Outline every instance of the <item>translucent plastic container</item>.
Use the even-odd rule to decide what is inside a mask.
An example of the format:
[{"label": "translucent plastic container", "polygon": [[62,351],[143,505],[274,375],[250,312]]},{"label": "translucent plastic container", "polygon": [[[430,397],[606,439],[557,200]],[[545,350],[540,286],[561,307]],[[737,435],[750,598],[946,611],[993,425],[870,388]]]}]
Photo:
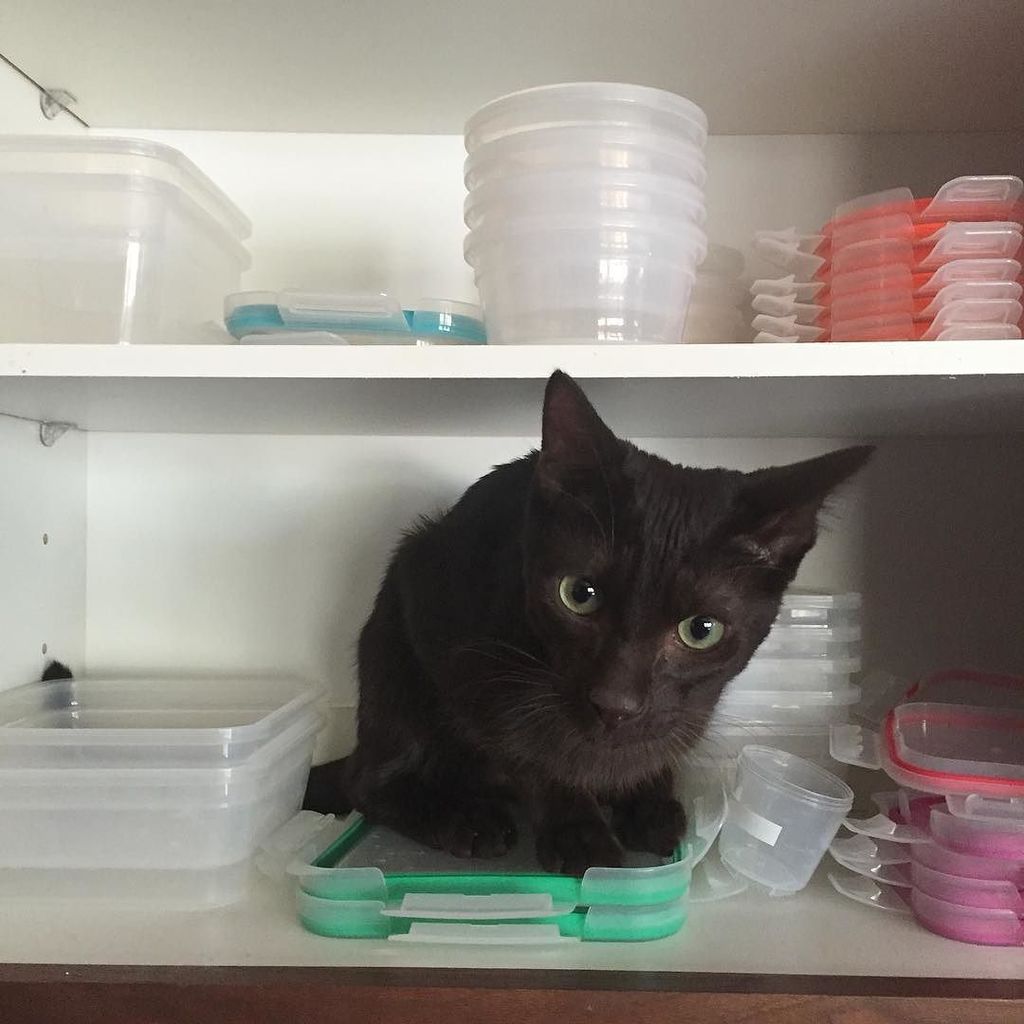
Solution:
[{"label": "translucent plastic container", "polygon": [[950,850],[975,857],[986,857],[1001,860],[1024,861],[1024,830],[1011,823],[1003,823],[956,817],[944,807],[933,807],[930,813],[930,833],[935,842]]},{"label": "translucent plastic container", "polygon": [[473,114],[465,125],[465,146],[470,155],[483,145],[505,137],[556,127],[597,126],[616,128],[626,127],[669,135],[703,148],[707,139],[708,126],[706,115],[695,103],[673,93],[642,86],[614,83],[563,83],[522,90],[491,101]]},{"label": "translucent plastic container", "polygon": [[841,664],[852,658],[860,658],[861,629],[858,625],[830,627],[811,627],[775,625],[757,651],[755,657],[759,659],[827,659]]},{"label": "translucent plastic container", "polygon": [[770,691],[734,689],[730,683],[714,712],[715,721],[743,726],[774,726],[817,727],[825,729],[832,725],[848,721],[850,708],[860,702],[861,690],[856,686],[844,684],[832,690],[794,690]]},{"label": "translucent plastic container", "polygon": [[261,870],[271,878],[291,880],[295,887],[300,922],[310,931],[326,936],[350,938],[386,938],[396,941],[503,943],[529,944],[570,940],[645,941],[675,933],[684,921],[693,862],[685,842],[667,859],[632,853],[624,868],[590,867],[581,878],[544,872],[536,862],[532,837],[525,834],[511,851],[495,859],[460,859],[409,840],[385,828],[374,827],[356,813],[343,821],[302,812],[267,840],[257,859]]},{"label": "translucent plastic container", "polygon": [[509,262],[493,261],[477,270],[477,283],[484,306],[489,340],[492,344],[565,343],[677,343],[681,336],[693,281],[692,262],[635,254],[560,255],[557,245],[550,252]]},{"label": "translucent plastic container", "polygon": [[547,170],[539,173],[526,173],[482,184],[469,193],[464,204],[464,220],[469,229],[477,229],[486,224],[500,225],[524,217],[562,217],[568,215],[592,215],[601,218],[606,210],[617,216],[624,212],[650,215],[670,223],[682,222],[703,227],[707,217],[703,190],[678,178],[633,172],[598,170]]},{"label": "translucent plastic container", "polygon": [[1013,911],[985,909],[961,906],[935,898],[919,890],[913,890],[911,894],[911,906],[915,917],[922,926],[935,933],[954,940],[977,945],[1012,946],[1024,945],[1024,920]]},{"label": "translucent plastic container", "polygon": [[482,184],[526,172],[582,169],[591,170],[604,169],[670,176],[702,188],[706,180],[706,163],[702,148],[675,135],[627,127],[579,125],[552,127],[497,139],[478,148],[465,161],[465,185],[471,191]]},{"label": "translucent plastic container", "polygon": [[36,682],[0,693],[0,769],[75,768],[116,768],[139,769],[225,767],[243,763],[298,720],[308,715],[323,692],[306,681],[278,677],[136,678],[76,679]]},{"label": "translucent plastic container", "polygon": [[241,274],[250,264],[242,242],[250,234],[250,223],[214,184],[177,150],[147,141],[80,136],[12,136],[0,140],[0,299],[6,310],[0,330],[0,343],[196,343],[224,337],[212,327],[219,323],[222,296],[238,289]]},{"label": "translucent plastic container", "polygon": [[1009,910],[1024,918],[1024,897],[1019,886],[1007,880],[997,880],[966,878],[937,871],[915,861],[911,866],[910,877],[914,888],[937,899],[963,906],[997,910]]},{"label": "translucent plastic container", "polygon": [[857,625],[860,619],[861,595],[855,592],[831,593],[791,590],[784,595],[775,623],[776,627],[840,628]]},{"label": "translucent plastic container", "polygon": [[908,844],[909,855],[915,863],[947,875],[963,878],[1010,882],[1019,889],[1024,888],[1024,857],[1016,859],[1005,859],[960,853],[935,843]]},{"label": "translucent plastic container", "polygon": [[244,896],[257,843],[299,810],[321,718],[311,710],[243,764],[222,768],[120,768],[0,769],[0,894],[38,899],[51,897],[156,902],[182,908],[232,902]]},{"label": "translucent plastic container", "polygon": [[852,675],[861,669],[860,654],[850,654],[841,658],[821,657],[769,657],[756,653],[745,669],[728,684],[728,693],[735,694],[747,691],[770,692],[850,692]]},{"label": "translucent plastic container", "polygon": [[807,884],[852,806],[853,792],[842,780],[812,763],[785,752],[766,747],[751,746],[744,749],[739,758],[736,784],[730,801],[728,814],[719,839],[719,849],[722,860],[732,870],[778,894],[796,893]]}]

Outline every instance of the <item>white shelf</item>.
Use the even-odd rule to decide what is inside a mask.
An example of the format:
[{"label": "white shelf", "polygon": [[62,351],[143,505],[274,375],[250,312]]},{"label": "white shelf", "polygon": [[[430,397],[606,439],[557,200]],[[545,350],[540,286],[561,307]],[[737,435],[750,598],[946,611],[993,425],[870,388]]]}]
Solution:
[{"label": "white shelf", "polygon": [[4,928],[0,930],[0,963],[132,965],[430,967],[644,971],[998,979],[1020,979],[1021,950],[964,945],[932,935],[907,918],[856,906],[835,894],[824,879],[816,879],[808,890],[790,899],[744,896],[729,901],[692,907],[689,921],[677,936],[651,943],[577,944],[541,948],[421,947],[378,941],[324,939],[305,932],[297,921],[290,893],[261,879],[250,899],[238,905],[209,911],[180,914],[86,902],[50,906],[10,900],[4,904]]},{"label": "white shelf", "polygon": [[648,0],[632,12],[615,0],[519,0],[435,0],[427,5],[391,0],[357,4],[307,0],[285,18],[277,0],[252,0],[244,5],[189,3],[187,15],[165,0],[136,0],[132,4],[37,0],[4,22],[4,52],[42,84],[70,89],[78,98],[77,111],[93,126],[327,132],[458,133],[472,109],[503,92],[547,82],[590,79],[632,81],[678,91],[705,105],[714,131],[725,134],[1008,130],[1024,128],[1024,77],[1019,74],[1024,11],[1012,0],[789,0]]},{"label": "white shelf", "polygon": [[632,436],[798,437],[802,436],[971,435],[1024,430],[1024,345],[1011,342],[794,345],[435,347],[292,347],[0,345],[0,412],[42,420],[60,420],[98,431],[315,434],[319,433],[535,436],[543,381],[558,366],[580,379],[608,419],[620,432]]}]

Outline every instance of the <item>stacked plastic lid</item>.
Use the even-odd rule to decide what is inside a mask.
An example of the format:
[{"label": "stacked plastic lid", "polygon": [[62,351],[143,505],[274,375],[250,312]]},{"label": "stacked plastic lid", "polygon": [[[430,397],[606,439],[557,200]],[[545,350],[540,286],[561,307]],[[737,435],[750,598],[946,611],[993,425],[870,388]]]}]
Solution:
[{"label": "stacked plastic lid", "polygon": [[257,843],[299,808],[321,719],[316,706],[319,691],[306,682],[284,678],[136,678],[40,681],[0,693],[0,892],[19,896],[154,901],[182,908],[231,902],[244,896]]},{"label": "stacked plastic lid", "polygon": [[704,183],[707,121],[703,111],[689,100],[664,91],[625,84],[571,83],[530,89],[497,99],[477,111],[466,124],[466,260],[474,270],[492,343],[680,342],[697,268],[706,255]]},{"label": "stacked plastic lid", "polygon": [[359,295],[286,290],[279,292],[245,292],[228,295],[224,301],[224,322],[229,333],[244,344],[272,345],[293,344],[381,344],[434,345],[481,344],[486,342],[481,310],[475,305],[444,299],[423,299],[412,309],[403,309],[396,299],[384,293]]},{"label": "stacked plastic lid", "polygon": [[728,685],[697,754],[703,759],[733,761],[745,744],[760,743],[802,756],[826,768],[834,767],[829,751],[829,727],[849,721],[850,710],[860,699],[860,688],[851,681],[860,668],[860,595],[855,593],[819,593],[794,591],[785,596],[776,623],[748,666]]},{"label": "stacked plastic lid", "polygon": [[258,859],[261,870],[273,879],[293,881],[299,918],[304,927],[319,935],[347,938],[384,938],[399,942],[539,945],[575,941],[643,941],[675,934],[686,920],[692,861],[688,844],[682,844],[672,857],[663,859],[633,855],[632,865],[618,868],[592,867],[580,877],[544,873],[534,859],[532,837],[522,834],[516,847],[502,857],[485,860],[460,859],[423,846],[385,828],[372,826],[356,812],[345,819],[302,812],[263,843]]},{"label": "stacked plastic lid", "polygon": [[837,758],[869,767],[882,767],[905,788],[874,797],[879,813],[873,818],[845,822],[856,835],[833,844],[832,856],[847,871],[830,876],[837,890],[861,903],[911,914],[930,931],[965,942],[990,945],[1024,945],[1024,678],[947,671],[921,682],[887,715],[879,735],[851,725],[836,731],[833,747]]},{"label": "stacked plastic lid", "polygon": [[738,249],[710,243],[707,257],[697,271],[682,338],[684,343],[723,343],[749,340],[749,325],[744,313],[748,293],[741,280],[744,270],[744,256]]},{"label": "stacked plastic lid", "polygon": [[862,197],[836,208],[834,217],[815,235],[800,235],[795,228],[757,233],[755,251],[789,273],[782,278],[757,280],[751,288],[757,342],[909,340],[1020,340],[1022,320],[1022,258],[1024,210],[1021,179],[1009,175],[960,177],[945,184],[933,198],[917,199],[905,187]]}]

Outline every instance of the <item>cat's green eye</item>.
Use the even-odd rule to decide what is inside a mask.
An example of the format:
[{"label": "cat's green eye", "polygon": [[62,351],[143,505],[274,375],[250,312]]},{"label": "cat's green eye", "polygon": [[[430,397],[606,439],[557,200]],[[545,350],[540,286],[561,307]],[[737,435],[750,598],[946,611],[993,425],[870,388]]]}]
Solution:
[{"label": "cat's green eye", "polygon": [[682,620],[677,627],[678,637],[684,645],[692,649],[700,651],[709,649],[717,645],[723,638],[725,631],[725,626],[718,620],[708,615],[695,615]]},{"label": "cat's green eye", "polygon": [[562,578],[559,584],[558,592],[563,605],[573,613],[579,615],[589,615],[595,612],[601,607],[603,599],[599,588],[588,578],[568,575]]}]

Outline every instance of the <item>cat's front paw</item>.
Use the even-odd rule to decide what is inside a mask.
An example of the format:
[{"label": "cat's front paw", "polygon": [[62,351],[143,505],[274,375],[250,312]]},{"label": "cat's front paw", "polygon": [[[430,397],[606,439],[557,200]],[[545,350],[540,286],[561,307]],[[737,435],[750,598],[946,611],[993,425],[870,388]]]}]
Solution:
[{"label": "cat's front paw", "polygon": [[671,856],[684,835],[686,828],[686,815],[681,805],[677,800],[669,798],[639,797],[637,799],[618,804],[613,811],[613,824],[615,831],[627,849],[636,851],[653,853],[665,857]]},{"label": "cat's front paw", "polygon": [[459,858],[494,858],[504,855],[515,846],[517,839],[517,830],[509,805],[499,800],[481,798],[469,800],[453,806],[435,822],[431,831],[431,844]]},{"label": "cat's front paw", "polygon": [[623,863],[624,853],[620,844],[605,821],[600,817],[544,823],[538,831],[536,849],[538,859],[543,868],[548,872],[580,876],[590,867],[620,867]]}]

